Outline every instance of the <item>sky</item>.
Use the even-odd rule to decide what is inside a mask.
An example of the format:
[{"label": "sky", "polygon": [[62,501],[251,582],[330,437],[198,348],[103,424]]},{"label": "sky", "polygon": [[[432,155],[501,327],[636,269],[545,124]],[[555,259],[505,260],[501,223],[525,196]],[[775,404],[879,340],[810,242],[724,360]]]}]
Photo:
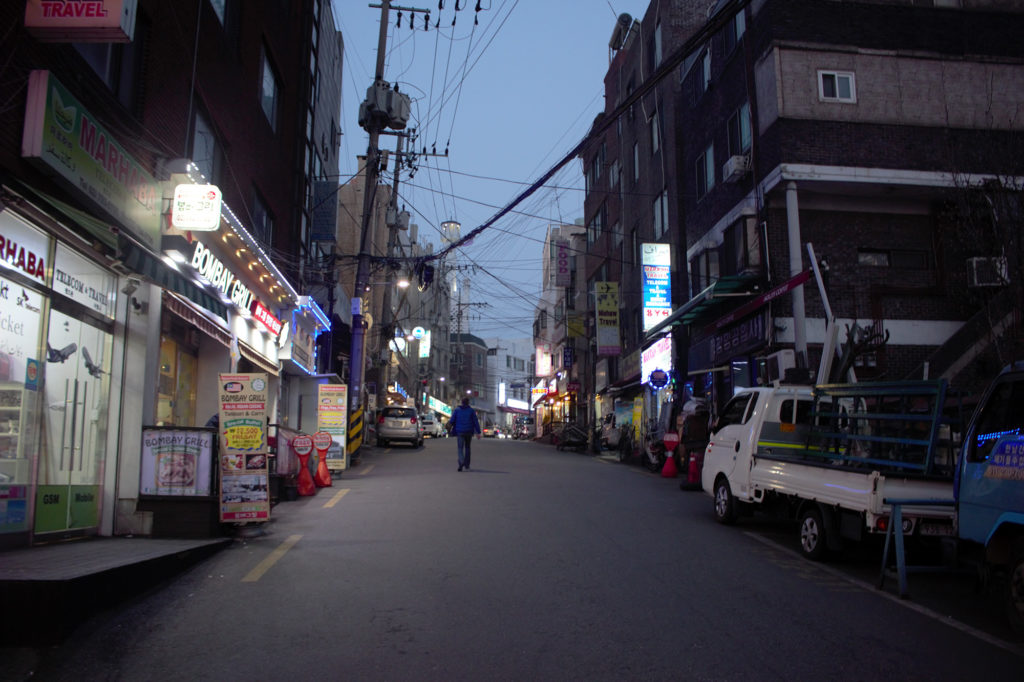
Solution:
[{"label": "sky", "polygon": [[[491,219],[565,156],[585,137],[596,115],[604,109],[604,78],[610,59],[608,44],[618,16],[624,12],[642,20],[648,0],[480,0],[481,11],[475,12],[476,0],[442,0],[428,0],[394,4],[431,10],[429,31],[423,31],[423,14],[417,14],[414,32],[409,25],[410,12],[402,12],[401,27],[396,27],[398,13],[392,9],[389,24],[384,79],[409,95],[413,103],[409,128],[417,128],[416,150],[449,154],[445,157],[421,156],[415,175],[401,174],[399,199],[419,227],[419,242],[440,246],[439,225],[448,219],[461,222],[463,236]],[[514,209],[456,252],[462,275],[470,279],[469,294],[473,305],[463,320],[463,331],[482,337],[529,338],[540,292],[544,237],[550,224],[572,223],[583,217],[583,177],[580,161],[574,160]],[[381,11],[357,0],[332,0],[336,23],[344,38],[340,172],[343,180],[358,171],[357,156],[366,154],[369,135],[357,125],[358,108],[374,78]],[[380,148],[394,150],[395,137],[381,135]]]}]

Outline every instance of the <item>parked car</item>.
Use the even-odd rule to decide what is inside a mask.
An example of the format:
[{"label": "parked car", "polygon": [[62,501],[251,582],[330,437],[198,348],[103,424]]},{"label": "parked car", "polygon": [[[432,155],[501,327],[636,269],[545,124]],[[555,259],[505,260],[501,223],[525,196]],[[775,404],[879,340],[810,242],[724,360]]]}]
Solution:
[{"label": "parked car", "polygon": [[381,410],[377,425],[377,445],[385,448],[391,441],[401,441],[411,443],[415,448],[423,445],[423,434],[419,417],[415,409],[411,407],[401,407],[391,406]]},{"label": "parked car", "polygon": [[442,437],[445,435],[445,431],[438,420],[431,414],[422,414],[420,417],[421,428],[424,436],[429,436],[432,438]]}]

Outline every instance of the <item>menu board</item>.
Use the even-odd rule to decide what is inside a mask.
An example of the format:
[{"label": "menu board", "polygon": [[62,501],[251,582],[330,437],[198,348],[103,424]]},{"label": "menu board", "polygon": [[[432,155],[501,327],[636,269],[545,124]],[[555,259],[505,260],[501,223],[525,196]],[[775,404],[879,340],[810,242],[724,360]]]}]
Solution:
[{"label": "menu board", "polygon": [[263,373],[236,374],[219,374],[220,502],[220,519],[224,522],[242,522],[268,520],[270,515],[267,433],[267,407],[268,393],[267,374]]},{"label": "menu board", "polygon": [[317,411],[317,430],[331,435],[333,443],[327,451],[326,462],[329,470],[344,470],[346,466],[345,454],[347,433],[347,396],[348,386],[343,384],[321,384],[319,387]]}]

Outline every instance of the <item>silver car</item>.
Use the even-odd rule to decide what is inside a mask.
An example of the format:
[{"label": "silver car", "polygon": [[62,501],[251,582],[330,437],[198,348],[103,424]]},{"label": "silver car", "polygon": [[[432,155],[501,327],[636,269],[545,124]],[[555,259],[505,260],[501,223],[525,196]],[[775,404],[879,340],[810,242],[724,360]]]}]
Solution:
[{"label": "silver car", "polygon": [[415,409],[411,407],[386,407],[381,411],[377,425],[377,445],[385,448],[391,441],[402,441],[410,443],[415,447],[423,446],[423,434],[419,417]]}]

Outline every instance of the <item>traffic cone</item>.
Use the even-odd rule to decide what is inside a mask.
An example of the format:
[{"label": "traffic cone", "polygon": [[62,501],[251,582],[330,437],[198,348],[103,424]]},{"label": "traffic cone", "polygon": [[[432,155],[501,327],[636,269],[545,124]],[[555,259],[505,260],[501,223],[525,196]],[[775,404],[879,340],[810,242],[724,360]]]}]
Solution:
[{"label": "traffic cone", "polygon": [[667,478],[675,478],[678,474],[673,454],[674,450],[671,451],[666,451],[666,458],[661,472],[661,476]]}]

